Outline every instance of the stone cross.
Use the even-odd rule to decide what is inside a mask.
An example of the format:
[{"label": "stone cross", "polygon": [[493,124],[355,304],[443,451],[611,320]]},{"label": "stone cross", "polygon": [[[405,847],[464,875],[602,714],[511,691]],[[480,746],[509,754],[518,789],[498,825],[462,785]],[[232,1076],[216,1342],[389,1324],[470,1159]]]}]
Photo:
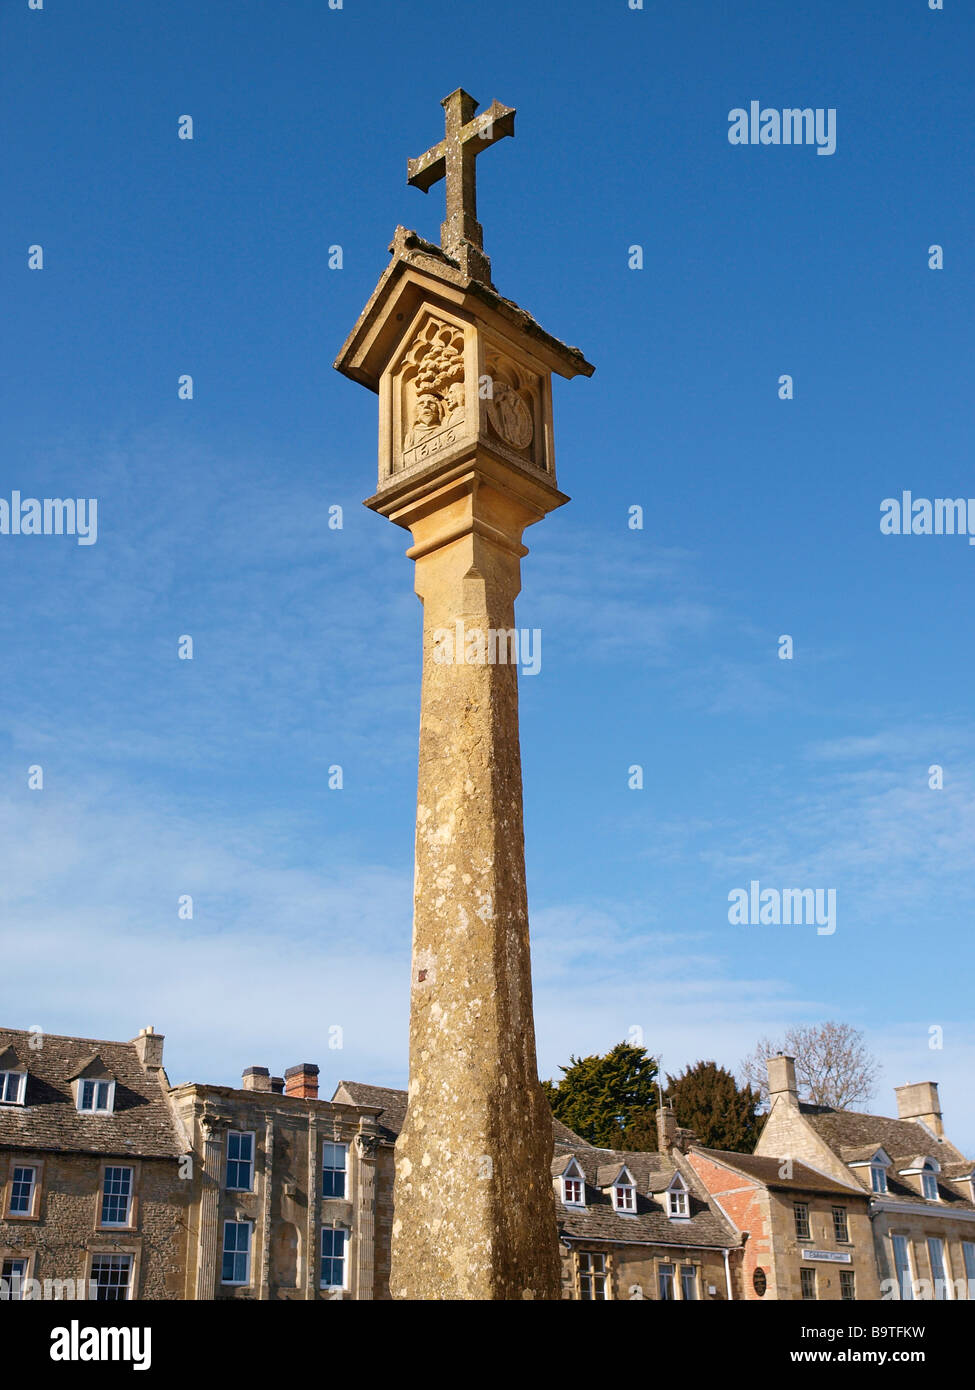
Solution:
[{"label": "stone cross", "polygon": [[483,251],[483,232],[476,215],[476,156],[505,136],[513,136],[515,111],[496,101],[481,115],[474,116],[478,102],[463,89],[458,89],[442,100],[445,113],[445,138],[418,158],[408,160],[408,183],[425,192],[442,178],[446,184],[446,218],[441,227],[441,247],[448,256],[457,261],[464,275],[491,284],[490,260]]},{"label": "stone cross", "polygon": [[423,189],[445,177],[448,205],[441,250],[404,228],[396,228],[389,263],[334,366],[379,395],[379,489],[365,505],[413,534],[414,587],[424,609],[416,826],[408,1104],[396,1148],[390,1293],[405,1300],[554,1300],[560,1297],[560,1262],[551,1174],[553,1136],[551,1115],[538,1077],[532,1001],[518,714],[518,642],[514,606],[521,584],[522,532],[569,500],[555,484],[551,376],[591,375],[593,369],[579,350],[561,343],[491,285],[474,202],[474,160],[480,149],[511,132],[514,112],[495,103],[479,118],[474,100],[460,89],[445,100],[447,137],[409,167],[410,181]]}]

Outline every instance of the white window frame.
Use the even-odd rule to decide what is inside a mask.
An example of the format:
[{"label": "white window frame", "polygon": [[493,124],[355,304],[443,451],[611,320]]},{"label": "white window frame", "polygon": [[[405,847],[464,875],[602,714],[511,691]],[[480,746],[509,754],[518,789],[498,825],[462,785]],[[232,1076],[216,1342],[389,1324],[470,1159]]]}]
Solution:
[{"label": "white window frame", "polygon": [[[135,1257],[131,1252],[99,1250],[92,1252],[89,1271],[88,1288],[91,1301],[131,1301],[135,1268]],[[94,1291],[97,1287],[95,1268],[102,1261],[109,1261],[109,1268],[124,1268],[123,1261],[127,1262],[127,1279],[125,1285],[117,1284],[102,1285],[103,1288],[125,1288],[125,1298],[113,1299],[98,1299]]]},{"label": "white window frame", "polygon": [[[808,1201],[794,1200],[793,1205],[793,1212],[795,1232],[795,1238],[800,1241],[807,1241],[812,1239],[812,1230],[810,1205]],[[802,1209],[802,1224],[805,1229],[800,1229],[800,1209]]]},{"label": "white window frame", "polygon": [[975,1241],[962,1241],[962,1260],[968,1287],[970,1291],[969,1298],[975,1290]]},{"label": "white window frame", "polygon": [[[223,1224],[223,1238],[221,1248],[221,1285],[227,1287],[248,1287],[251,1283],[254,1222],[247,1220],[240,1221],[234,1218],[226,1218]],[[225,1279],[224,1274],[224,1259],[228,1254],[233,1256],[235,1261],[241,1254],[245,1254],[245,1277],[241,1279]],[[242,1251],[236,1247],[232,1250],[227,1250],[227,1234],[230,1227],[247,1229],[247,1240],[246,1251]]]},{"label": "white window frame", "polygon": [[[36,1200],[38,1169],[36,1165],[26,1164],[14,1164],[11,1169],[10,1190],[8,1201],[8,1210],[5,1215],[26,1219],[33,1216]],[[19,1181],[23,1183],[23,1179],[17,1180],[17,1172],[29,1172],[31,1176],[30,1180],[28,1205],[26,1210],[15,1210],[14,1205],[14,1186]]]},{"label": "white window frame", "polygon": [[[4,1292],[4,1301],[24,1301],[24,1285],[29,1278],[30,1262],[30,1256],[4,1255],[0,1261],[0,1282],[6,1282],[7,1286]],[[22,1267],[19,1273],[3,1273],[3,1269],[7,1264]]]},{"label": "white window frame", "polygon": [[[916,1269],[914,1260],[913,1243],[910,1236],[905,1233],[891,1232],[891,1255],[894,1277],[899,1299],[903,1301],[914,1301],[914,1285],[916,1281]],[[906,1257],[908,1278],[906,1282],[898,1268],[897,1251],[899,1242],[903,1242],[903,1247]]]},{"label": "white window frame", "polygon": [[[700,1301],[699,1295],[700,1289],[699,1266],[685,1262],[678,1265],[678,1281],[681,1301]],[[693,1291],[691,1298],[687,1298],[685,1290],[685,1276],[688,1272],[692,1275]]]},{"label": "white window frame", "polygon": [[668,1189],[667,1195],[668,1199],[668,1217],[672,1220],[679,1220],[690,1219],[689,1198],[689,1192],[682,1178],[678,1174]]},{"label": "white window frame", "polygon": [[[27,1075],[26,1071],[20,1071],[13,1069],[0,1071],[0,1105],[16,1105],[23,1106],[25,1095]],[[11,1084],[13,1078],[16,1078],[16,1093],[12,1096],[7,1093],[15,1088]]]},{"label": "white window frame", "polygon": [[[100,1078],[79,1078],[77,1082],[77,1092],[76,1105],[78,1112],[86,1114],[112,1114],[114,1110],[115,1089],[116,1083],[114,1079]],[[90,1107],[83,1104],[86,1085],[94,1088],[92,1094],[93,1103]],[[100,1087],[107,1087],[105,1105],[98,1105]]]},{"label": "white window frame", "polygon": [[926,1200],[939,1201],[940,1197],[937,1174],[934,1169],[926,1165],[920,1174],[922,1195]]},{"label": "white window frame", "polygon": [[871,1182],[870,1183],[871,1191],[877,1195],[885,1195],[888,1191],[887,1174],[885,1166],[879,1163],[872,1162],[870,1165]]},{"label": "white window frame", "polygon": [[[927,1236],[924,1241],[932,1276],[932,1299],[938,1301],[950,1301],[954,1296],[954,1290],[950,1275],[948,1264],[947,1241],[941,1236]],[[932,1254],[932,1246],[938,1247],[940,1258],[940,1271],[936,1271]],[[939,1298],[938,1286],[940,1281],[942,1291]]]},{"label": "white window frame", "polygon": [[563,1186],[563,1203],[567,1206],[581,1207],[585,1206],[584,1195],[584,1183],[582,1179],[573,1175],[563,1176],[562,1182]]},{"label": "white window frame", "polygon": [[[322,1224],[319,1245],[319,1290],[324,1291],[343,1291],[348,1289],[349,1267],[349,1248],[351,1232],[347,1226],[339,1222]],[[341,1260],[342,1282],[337,1284],[327,1282],[323,1279],[322,1272],[323,1265],[326,1258],[334,1262],[337,1258]],[[332,1254],[326,1257],[324,1250],[326,1234],[333,1236],[338,1233],[342,1235],[342,1254],[340,1258]]]},{"label": "white window frame", "polygon": [[[247,1192],[254,1192],[256,1137],[255,1131],[236,1131],[232,1130],[227,1132],[227,1142],[225,1172],[225,1187],[226,1191]],[[250,1139],[250,1157],[246,1160],[239,1158],[234,1159],[230,1157],[230,1142],[232,1138]],[[230,1164],[235,1163],[239,1167],[246,1162],[248,1168],[249,1180],[247,1186],[232,1185],[229,1180]]]},{"label": "white window frame", "polygon": [[613,1186],[613,1205],[616,1212],[624,1214],[636,1214],[636,1189],[634,1184],[616,1181]]},{"label": "white window frame", "polygon": [[[585,1179],[581,1169],[575,1160],[571,1160],[564,1171],[561,1178],[562,1190],[562,1200],[564,1205],[580,1208],[586,1207],[585,1194]],[[579,1197],[573,1197],[569,1195],[569,1183],[578,1187]]]},{"label": "white window frame", "polygon": [[[657,1263],[656,1272],[657,1296],[659,1301],[678,1301],[678,1290],[679,1276],[677,1263],[672,1261],[665,1261]],[[670,1296],[668,1299],[663,1291],[667,1284],[669,1279]]]},{"label": "white window frame", "polygon": [[[328,1140],[323,1143],[321,1166],[321,1192],[323,1200],[348,1200],[349,1156],[349,1145],[340,1141]],[[342,1173],[342,1193],[325,1193],[325,1173]],[[334,1150],[338,1149],[343,1151],[344,1163],[341,1169],[331,1165],[327,1165],[325,1161],[329,1149]]]},{"label": "white window frame", "polygon": [[[130,1228],[132,1219],[135,1179],[134,1169],[131,1165],[107,1164],[103,1167],[99,1207],[99,1226],[103,1228],[120,1229]],[[107,1199],[125,1196],[125,1211],[123,1220],[105,1220],[105,1204]],[[109,1184],[109,1174],[128,1174],[128,1192],[107,1192]],[[118,1178],[113,1178],[111,1182],[119,1182]]]}]

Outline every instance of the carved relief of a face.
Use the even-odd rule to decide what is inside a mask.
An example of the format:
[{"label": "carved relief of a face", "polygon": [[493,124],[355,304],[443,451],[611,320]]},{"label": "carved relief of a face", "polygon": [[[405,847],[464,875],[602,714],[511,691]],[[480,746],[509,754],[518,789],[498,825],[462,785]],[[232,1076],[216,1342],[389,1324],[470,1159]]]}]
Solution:
[{"label": "carved relief of a face", "polygon": [[446,397],[448,410],[452,412],[463,409],[465,404],[465,394],[463,381],[458,380],[451,383],[448,387]]},{"label": "carved relief of a face", "polygon": [[429,393],[424,393],[418,397],[416,413],[416,424],[424,426],[431,426],[439,423],[439,405],[436,397]]}]

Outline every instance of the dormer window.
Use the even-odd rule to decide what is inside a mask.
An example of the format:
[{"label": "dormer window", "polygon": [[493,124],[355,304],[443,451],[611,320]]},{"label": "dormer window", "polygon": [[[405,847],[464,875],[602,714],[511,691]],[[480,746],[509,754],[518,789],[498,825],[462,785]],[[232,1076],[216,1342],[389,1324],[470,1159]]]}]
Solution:
[{"label": "dormer window", "polygon": [[930,1157],[915,1160],[916,1167],[904,1171],[917,1173],[919,1177],[922,1196],[927,1200],[932,1201],[940,1200],[937,1175],[939,1171],[939,1166],[936,1160]]},{"label": "dormer window", "polygon": [[636,1212],[636,1188],[634,1178],[625,1165],[619,1172],[612,1186],[612,1197],[614,1209],[619,1212],[632,1214]]},{"label": "dormer window", "polygon": [[887,1176],[885,1167],[878,1163],[872,1163],[870,1166],[871,1180],[871,1190],[877,1194],[886,1194],[888,1190],[887,1183]]},{"label": "dormer window", "polygon": [[0,1104],[9,1105],[23,1105],[26,1087],[26,1072],[18,1071],[0,1071]]},{"label": "dormer window", "polygon": [[690,1216],[690,1204],[688,1204],[686,1187],[671,1187],[668,1196],[668,1216]]},{"label": "dormer window", "polygon": [[116,1083],[109,1069],[96,1052],[68,1079],[74,1084],[76,1107],[79,1112],[90,1114],[113,1114]]},{"label": "dormer window", "polygon": [[614,1206],[617,1211],[630,1213],[634,1213],[636,1209],[635,1196],[635,1187],[629,1183],[616,1183],[613,1189]]},{"label": "dormer window", "polygon": [[115,1085],[114,1080],[82,1079],[77,1082],[77,1108],[79,1112],[98,1114],[113,1114]]},{"label": "dormer window", "polygon": [[573,1158],[564,1170],[561,1180],[562,1184],[562,1199],[564,1205],[581,1207],[585,1206],[585,1185],[584,1176],[580,1167]]}]

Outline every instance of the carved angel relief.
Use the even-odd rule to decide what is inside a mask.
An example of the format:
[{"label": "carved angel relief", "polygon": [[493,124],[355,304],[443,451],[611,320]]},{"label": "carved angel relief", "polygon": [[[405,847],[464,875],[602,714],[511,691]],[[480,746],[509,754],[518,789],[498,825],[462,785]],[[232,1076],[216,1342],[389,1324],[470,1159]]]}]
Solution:
[{"label": "carved angel relief", "polygon": [[421,331],[407,356],[402,380],[404,427],[402,466],[407,467],[424,460],[454,442],[466,416],[466,395],[464,379],[464,348],[463,331],[458,327],[431,317]]}]

